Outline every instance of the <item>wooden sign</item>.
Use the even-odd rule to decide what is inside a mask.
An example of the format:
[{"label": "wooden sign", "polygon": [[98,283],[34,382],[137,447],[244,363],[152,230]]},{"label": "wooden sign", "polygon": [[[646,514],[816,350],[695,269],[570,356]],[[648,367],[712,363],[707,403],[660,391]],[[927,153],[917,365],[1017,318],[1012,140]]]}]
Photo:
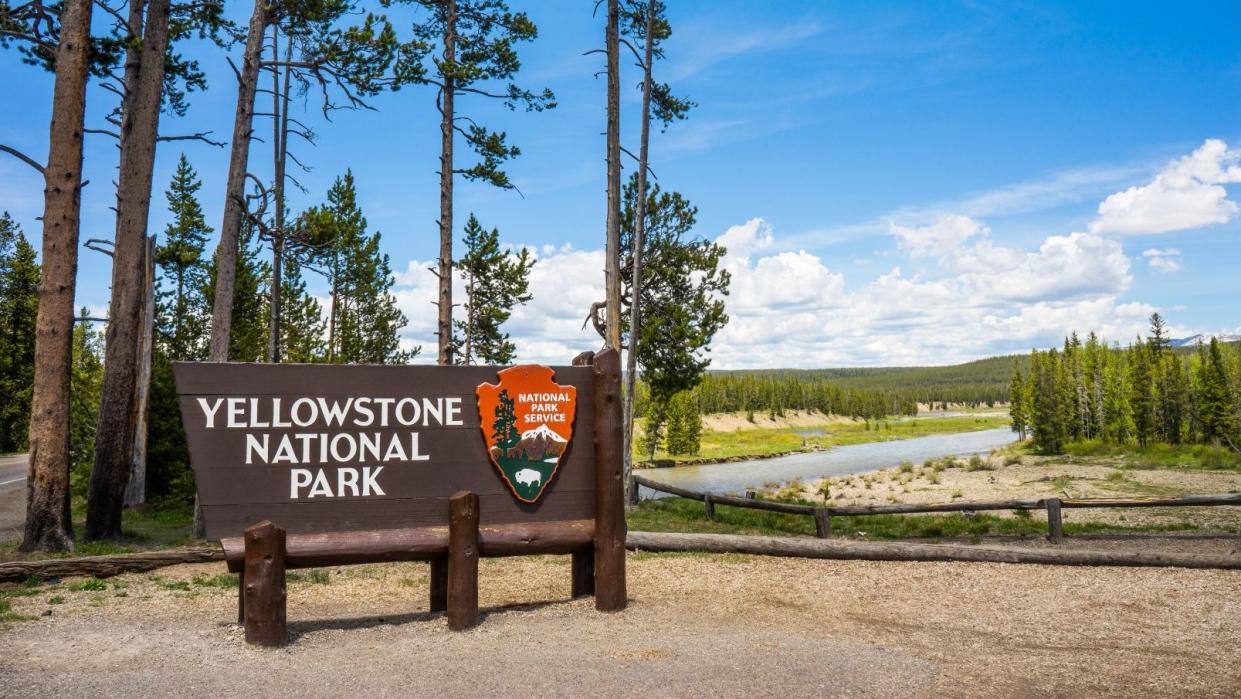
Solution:
[{"label": "wooden sign", "polygon": [[606,351],[579,355],[573,366],[463,367],[176,363],[174,373],[207,537],[221,540],[230,571],[240,573],[239,620],[245,624],[247,642],[280,646],[287,642],[285,569],[394,561],[430,561],[430,611],[447,611],[450,629],[466,629],[478,621],[477,557],[571,553],[573,595],[594,594],[598,610],[613,611],[626,607],[619,355]]},{"label": "wooden sign", "polygon": [[[590,439],[581,450],[568,440],[574,426],[585,435],[593,434],[593,414],[573,415],[574,399],[593,400],[590,367],[517,367],[526,377],[541,369],[547,376],[538,393],[568,394],[566,422],[547,423],[557,439],[528,440],[521,458],[507,457],[497,466],[482,435],[494,425],[484,424],[474,403],[482,404],[480,385],[497,377],[496,367],[282,365],[183,363],[175,366],[183,418],[208,538],[239,537],[247,527],[264,518],[280,524],[290,534],[444,525],[448,516],[448,498],[463,489],[479,494],[482,524],[587,519],[594,518],[595,460]],[[538,445],[561,450],[553,462],[530,464],[524,457]],[[522,418],[528,418],[533,395],[513,394]],[[516,477],[519,470],[536,470],[536,476]],[[517,428],[534,436],[526,420]],[[563,385],[551,382],[553,372]]]},{"label": "wooden sign", "polygon": [[563,386],[553,382],[554,370],[536,365],[514,366],[499,372],[500,384],[481,384],[477,389],[480,425],[491,461],[516,498],[525,503],[536,503],[555,476],[572,439],[576,402],[576,387],[569,385]]}]

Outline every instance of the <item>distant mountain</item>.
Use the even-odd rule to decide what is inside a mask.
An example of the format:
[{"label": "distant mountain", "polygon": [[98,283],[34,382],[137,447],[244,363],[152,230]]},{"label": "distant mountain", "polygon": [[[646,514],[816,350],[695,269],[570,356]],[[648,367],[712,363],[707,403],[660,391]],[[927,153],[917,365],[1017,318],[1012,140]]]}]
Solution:
[{"label": "distant mountain", "polygon": [[521,435],[521,439],[537,439],[540,437],[558,442],[567,442],[564,438],[544,424],[534,429],[525,431]]},{"label": "distant mountain", "polygon": [[[1207,345],[1210,341],[1212,335],[1202,334],[1198,334],[1190,337],[1170,340],[1170,345],[1174,347],[1194,347],[1200,342]],[[1241,335],[1223,334],[1215,334],[1214,336],[1220,343],[1226,343],[1241,342]]]}]

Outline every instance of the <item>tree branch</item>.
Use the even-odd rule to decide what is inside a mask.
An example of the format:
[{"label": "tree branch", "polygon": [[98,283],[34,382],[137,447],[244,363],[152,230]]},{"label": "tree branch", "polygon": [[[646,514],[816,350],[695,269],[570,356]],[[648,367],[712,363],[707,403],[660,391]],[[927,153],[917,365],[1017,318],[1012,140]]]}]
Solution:
[{"label": "tree branch", "polygon": [[29,165],[40,173],[41,175],[45,173],[45,168],[32,158],[12,147],[0,143],[0,150],[10,154]]}]

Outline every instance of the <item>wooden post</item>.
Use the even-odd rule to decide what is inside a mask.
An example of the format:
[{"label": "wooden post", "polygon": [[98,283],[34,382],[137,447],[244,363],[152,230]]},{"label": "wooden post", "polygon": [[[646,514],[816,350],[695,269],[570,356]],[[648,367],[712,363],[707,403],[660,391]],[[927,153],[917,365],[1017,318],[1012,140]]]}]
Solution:
[{"label": "wooden post", "polygon": [[622,412],[620,389],[620,355],[615,349],[606,348],[593,357],[593,367],[596,480],[596,521],[594,541],[596,609],[600,611],[620,611],[627,605],[625,554],[626,525],[624,507]]},{"label": "wooden post", "polygon": [[831,528],[830,515],[827,509],[823,508],[819,508],[815,510],[814,516],[817,538],[829,538],[831,535]]},{"label": "wooden post", "polygon": [[1063,543],[1064,537],[1060,499],[1056,498],[1047,498],[1045,502],[1049,531],[1048,539],[1053,543]]},{"label": "wooden post", "polygon": [[448,607],[448,558],[437,558],[430,561],[429,608],[432,613],[446,611]]},{"label": "wooden post", "polygon": [[745,498],[752,500],[756,499],[756,492],[752,490],[747,490],[745,493]]},{"label": "wooden post", "polygon": [[707,519],[711,521],[715,521],[715,508],[711,493],[704,493],[704,506]]},{"label": "wooden post", "polygon": [[639,504],[639,488],[635,474],[630,473],[627,482],[627,503],[632,506]]},{"label": "wooden post", "polygon": [[572,577],[572,589],[571,596],[575,598],[595,594],[594,575],[594,549],[590,549],[572,553],[571,563]]},{"label": "wooden post", "polygon": [[245,621],[245,573],[244,568],[239,572],[238,601],[238,625],[244,625]]},{"label": "wooden post", "polygon": [[478,623],[479,502],[477,494],[467,491],[460,491],[450,498],[447,613],[449,629],[457,631],[468,629]]},{"label": "wooden post", "polygon": [[243,599],[245,635],[247,643],[264,646],[277,647],[287,644],[286,578],[285,574],[286,534],[284,529],[265,520],[245,530],[245,557],[243,577],[245,584]]}]

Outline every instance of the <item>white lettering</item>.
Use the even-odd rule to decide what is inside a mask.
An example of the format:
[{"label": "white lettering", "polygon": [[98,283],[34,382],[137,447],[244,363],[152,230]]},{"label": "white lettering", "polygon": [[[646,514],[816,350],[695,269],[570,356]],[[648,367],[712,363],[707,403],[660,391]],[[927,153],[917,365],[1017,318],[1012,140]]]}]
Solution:
[{"label": "white lettering", "polygon": [[363,481],[362,496],[368,496],[372,494],[379,495],[385,495],[384,491],[379,487],[376,480],[379,473],[383,470],[384,466],[376,466],[372,472],[372,467],[364,467],[362,474]]},{"label": "white lettering", "polygon": [[329,426],[338,425],[342,425],[354,399],[350,397],[346,399],[343,406],[338,401],[334,401],[329,405],[326,399],[321,397],[317,399],[320,411]]},{"label": "white lettering", "polygon": [[352,468],[342,468],[337,470],[337,492],[338,496],[344,496],[346,487],[350,488],[352,496],[358,496],[358,473],[356,469]]},{"label": "white lettering", "polygon": [[287,421],[282,421],[280,418],[281,410],[280,410],[282,398],[272,398],[273,409],[272,428],[288,428],[292,426],[291,422]]},{"label": "white lettering", "polygon": [[304,488],[310,485],[312,477],[312,472],[308,469],[291,469],[291,486],[290,499],[299,499],[299,489]]},{"label": "white lettering", "polygon": [[259,407],[259,398],[250,398],[250,415],[249,428],[265,428],[269,427],[269,423],[258,421]]},{"label": "white lettering", "polygon": [[261,434],[261,444],[259,438],[252,434],[246,434],[246,455],[245,462],[248,466],[253,463],[253,457],[256,452],[262,457],[260,463],[267,463],[269,458],[269,434]]},{"label": "white lettering", "polygon": [[464,424],[461,417],[461,397],[451,397],[447,399],[447,421],[445,424],[451,426],[460,426]]},{"label": "white lettering", "polygon": [[[316,404],[312,399],[303,397],[296,400],[291,407],[291,417],[293,422],[300,427],[307,427],[313,424],[318,418],[318,410]],[[310,414],[308,418],[301,417],[302,414],[301,407],[308,407]]]},{"label": "white lettering", "polygon": [[244,398],[228,398],[228,415],[227,428],[245,428],[246,424],[244,421]]},{"label": "white lettering", "polygon": [[215,399],[214,404],[209,406],[207,399],[200,397],[197,400],[206,418],[206,429],[215,429],[215,416],[224,401],[222,397]]},{"label": "white lettering", "polygon": [[316,472],[313,485],[307,496],[312,498],[318,495],[323,495],[331,498],[333,495],[329,482],[324,471],[321,469]]}]

